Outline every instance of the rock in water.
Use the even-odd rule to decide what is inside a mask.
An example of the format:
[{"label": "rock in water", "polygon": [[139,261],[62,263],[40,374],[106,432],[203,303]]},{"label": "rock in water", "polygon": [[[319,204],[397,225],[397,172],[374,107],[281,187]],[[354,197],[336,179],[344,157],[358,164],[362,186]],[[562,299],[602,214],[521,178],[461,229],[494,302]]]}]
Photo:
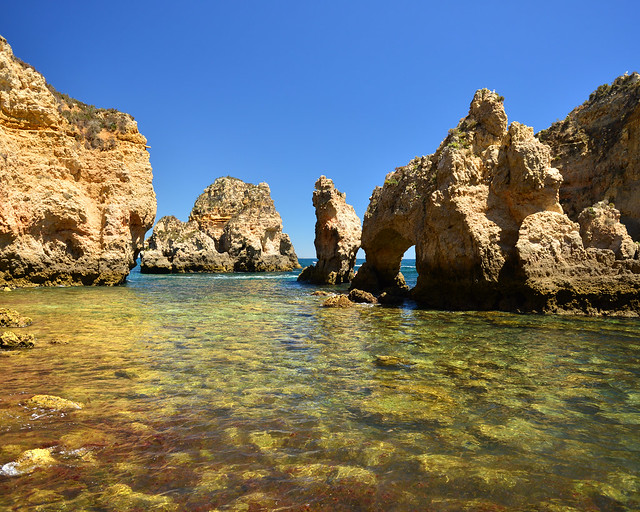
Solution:
[{"label": "rock in water", "polygon": [[152,226],[156,210],[156,202],[152,184],[152,173],[145,140],[132,117],[114,110],[97,109],[58,93],[32,68],[15,57],[6,41],[0,37],[0,285],[21,286],[101,284],[119,284],[125,280],[142,246],[145,232]]},{"label": "rock in water", "polygon": [[6,331],[0,335],[0,349],[5,349],[9,350],[21,348],[34,348],[34,337],[32,334],[24,333],[15,333],[11,331]]},{"label": "rock in water", "polygon": [[352,282],[352,287],[399,298],[406,285],[399,271],[401,258],[410,246],[415,245],[418,281],[411,295],[421,304],[432,307],[463,309],[495,309],[541,311],[567,311],[592,314],[639,314],[640,307],[640,263],[629,257],[633,252],[626,230],[618,223],[614,210],[593,216],[601,220],[584,223],[584,241],[579,226],[565,215],[559,201],[562,176],[551,164],[551,149],[534,137],[532,129],[516,122],[508,126],[502,97],[484,88],[475,94],[468,114],[448,135],[433,155],[419,158],[389,174],[383,186],[374,190],[363,224],[362,243],[367,258]]},{"label": "rock in water", "polygon": [[577,107],[563,120],[540,132],[537,136],[552,149],[554,166],[558,168],[564,179],[560,192],[560,201],[565,211],[572,220],[576,221],[582,210],[604,200],[608,203],[613,203],[620,212],[622,222],[635,240],[640,240],[640,161],[640,74],[635,72],[630,75],[619,76],[611,85],[606,84],[597,88],[583,104]]},{"label": "rock in water", "polygon": [[61,411],[65,412],[82,409],[83,408],[82,404],[66,399],[52,395],[34,395],[24,403],[27,407],[43,409],[47,409]]},{"label": "rock in water", "polygon": [[335,188],[332,180],[322,176],[316,182],[313,194],[313,204],[316,210],[315,243],[317,259],[317,263],[304,269],[297,280],[302,281],[307,281],[318,284],[338,284],[348,282],[353,278],[356,254],[360,246],[361,228],[360,220],[356,214],[354,208],[346,203],[346,195]]},{"label": "rock in water", "polygon": [[268,271],[285,271],[300,267],[296,255],[288,235],[282,232],[282,220],[275,208],[267,183],[253,185],[231,177],[217,178],[197,199],[187,222],[182,222],[174,217],[163,217],[155,226],[151,237],[147,240],[142,257],[141,271],[148,273],[191,272],[203,271],[210,272],[238,271],[245,272]]},{"label": "rock in water", "polygon": [[4,308],[0,308],[0,327],[26,327],[32,324],[32,318],[22,316],[18,311],[10,309]]}]

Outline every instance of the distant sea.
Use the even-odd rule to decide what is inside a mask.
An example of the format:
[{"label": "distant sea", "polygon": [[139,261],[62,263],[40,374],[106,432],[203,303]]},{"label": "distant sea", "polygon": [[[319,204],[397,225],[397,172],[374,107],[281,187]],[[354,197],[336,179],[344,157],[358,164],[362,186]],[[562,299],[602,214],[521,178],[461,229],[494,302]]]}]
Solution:
[{"label": "distant sea", "polygon": [[[297,283],[298,272],[248,274],[143,275],[135,268],[125,286],[110,288],[59,288],[20,290],[2,293],[2,305],[34,318],[33,325],[20,330],[37,336],[36,349],[0,354],[0,510],[39,511],[69,510],[400,511],[609,511],[640,510],[640,320],[421,310],[411,303],[399,308],[363,305],[342,309],[324,308],[316,290],[345,291],[348,286],[320,287]],[[83,403],[83,409],[69,412],[30,409],[23,402],[34,394],[49,394]],[[43,448],[50,458],[39,466],[18,463],[22,453]],[[405,260],[401,269],[410,285],[416,284],[415,261]]]}]

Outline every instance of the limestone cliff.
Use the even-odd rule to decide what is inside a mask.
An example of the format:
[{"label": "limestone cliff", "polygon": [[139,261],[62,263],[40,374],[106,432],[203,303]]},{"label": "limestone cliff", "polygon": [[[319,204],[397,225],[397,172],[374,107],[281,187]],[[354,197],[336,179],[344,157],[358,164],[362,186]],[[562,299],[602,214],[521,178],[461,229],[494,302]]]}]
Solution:
[{"label": "limestone cliff", "polygon": [[141,271],[146,273],[243,271],[243,272],[292,270],[299,267],[295,251],[287,234],[283,233],[281,217],[276,210],[267,184],[252,185],[231,177],[217,178],[197,199],[186,224],[173,217],[163,217],[154,228],[152,236],[148,239],[142,256]]},{"label": "limestone cliff", "polygon": [[147,230],[152,226],[156,210],[156,202],[152,184],[152,173],[145,140],[131,116],[112,110],[97,109],[56,92],[38,72],[15,57],[6,41],[0,37],[0,285],[19,286],[99,284],[113,285],[123,282],[133,266]]},{"label": "limestone cliff", "polygon": [[611,85],[603,85],[593,92],[587,101],[573,110],[563,121],[556,122],[549,128],[540,132],[537,137],[552,148],[553,163],[563,175],[564,181],[560,191],[560,201],[569,217],[575,221],[582,210],[600,201],[614,204],[621,214],[621,220],[636,241],[640,240],[640,73],[619,76]]},{"label": "limestone cliff", "polygon": [[[551,164],[551,149],[534,137],[532,129],[515,122],[508,126],[502,98],[484,88],[475,94],[469,113],[448,135],[433,155],[418,158],[388,175],[383,187],[374,190],[363,224],[362,246],[366,254],[366,262],[353,280],[352,287],[377,292],[398,293],[407,288],[399,271],[401,257],[409,246],[415,245],[418,280],[412,294],[417,301],[430,307],[554,311],[565,310],[592,314],[618,312],[637,314],[640,306],[640,279],[637,260],[629,259],[628,235],[619,222],[606,236],[602,225],[615,221],[615,212],[593,215],[606,221],[585,223],[585,237],[591,236],[586,245],[580,234],[580,226],[564,214],[558,198],[563,176]],[[627,252],[617,252],[622,261],[615,263],[617,245],[626,247]],[[607,238],[610,244],[606,247],[593,241],[598,238]],[[600,287],[608,292],[598,294]]]},{"label": "limestone cliff", "polygon": [[306,281],[321,284],[338,284],[348,282],[353,278],[356,256],[358,250],[360,246],[361,230],[361,223],[352,206],[346,203],[346,195],[336,189],[331,179],[321,176],[316,182],[312,200],[316,212],[315,241],[316,254],[318,260],[316,264],[305,268],[298,278],[299,281]]}]

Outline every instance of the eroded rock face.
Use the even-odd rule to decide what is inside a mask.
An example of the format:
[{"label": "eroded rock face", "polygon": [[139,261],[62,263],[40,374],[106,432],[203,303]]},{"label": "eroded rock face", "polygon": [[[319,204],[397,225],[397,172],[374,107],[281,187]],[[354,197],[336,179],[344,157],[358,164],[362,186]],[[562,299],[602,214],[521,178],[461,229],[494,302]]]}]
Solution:
[{"label": "eroded rock face", "polygon": [[[608,211],[596,217],[608,220],[592,222],[583,229],[587,243],[583,242],[579,225],[565,216],[558,198],[563,176],[551,164],[551,149],[534,137],[532,129],[515,122],[508,127],[501,96],[484,89],[476,93],[467,116],[449,133],[434,155],[419,158],[387,175],[384,186],[375,189],[364,220],[362,242],[367,260],[353,280],[352,287],[399,297],[406,286],[399,271],[402,254],[413,244],[416,248],[416,266],[419,276],[411,296],[426,306],[462,309],[495,309],[549,311],[567,310],[590,313],[636,310],[640,285],[636,260],[629,260],[624,229],[618,222],[609,233],[606,228],[616,215]],[[593,275],[598,275],[598,286],[604,286],[612,292],[598,296]],[[615,265],[615,251],[625,260]],[[609,240],[606,247],[596,240]]]},{"label": "eroded rock face", "polygon": [[156,202],[152,184],[152,173],[145,140],[131,116],[111,110],[96,109],[56,92],[38,72],[15,58],[9,45],[0,37],[0,285],[21,286],[98,284],[119,284],[125,280],[142,246],[145,232],[152,226],[156,210]]},{"label": "eroded rock face", "polygon": [[348,282],[353,278],[356,256],[358,250],[360,246],[361,228],[360,220],[356,214],[354,208],[346,203],[346,195],[336,189],[332,180],[322,176],[316,182],[313,194],[313,204],[316,211],[315,244],[318,261],[315,265],[305,268],[298,278],[299,281],[306,281],[321,284],[338,284]]},{"label": "eroded rock face", "polygon": [[197,199],[188,222],[184,223],[173,217],[163,217],[156,225],[143,253],[141,271],[147,273],[192,272],[202,271],[211,272],[239,271],[244,272],[292,270],[299,267],[296,255],[288,235],[282,232],[282,222],[271,198],[269,186],[265,182],[258,185],[249,184],[235,178],[224,177],[216,179]]},{"label": "eroded rock face", "polygon": [[585,209],[600,201],[614,204],[621,214],[621,219],[634,239],[640,242],[640,140],[640,73],[620,76],[610,85],[601,85],[585,103],[576,108],[563,120],[540,132],[537,137],[551,147],[554,158],[553,163],[563,175],[564,181],[560,191],[560,200],[565,211],[572,220],[577,220],[579,214]]},{"label": "eroded rock face", "polygon": [[585,246],[600,249],[607,249],[612,251],[615,255],[616,259],[627,259],[634,258],[639,247],[628,234],[626,227],[620,221],[620,213],[613,205],[602,201],[591,207],[585,208],[578,217],[578,221],[580,226],[580,234]]}]

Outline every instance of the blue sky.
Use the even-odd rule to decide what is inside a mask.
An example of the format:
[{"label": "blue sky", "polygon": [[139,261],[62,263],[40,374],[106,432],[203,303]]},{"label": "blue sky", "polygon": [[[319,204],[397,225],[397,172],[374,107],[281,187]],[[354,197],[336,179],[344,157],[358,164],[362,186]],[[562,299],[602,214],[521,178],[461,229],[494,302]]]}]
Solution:
[{"label": "blue sky", "polygon": [[362,219],[374,186],[383,184],[385,174],[418,155],[432,153],[467,110],[475,90],[485,86],[504,95],[508,117],[542,130],[584,101],[595,88],[628,71],[640,70],[637,31],[640,3],[636,1],[441,2],[413,1],[255,1],[165,2],[161,1],[57,2],[45,1],[4,2],[0,23],[0,32],[11,44],[15,54],[38,69],[56,89],[87,103],[125,111],[135,116],[141,132],[149,139],[159,217],[172,214],[186,221],[197,195],[218,176],[231,175],[252,183],[266,181],[299,257],[312,257],[315,217],[311,199],[314,182],[322,173],[332,178]]}]

